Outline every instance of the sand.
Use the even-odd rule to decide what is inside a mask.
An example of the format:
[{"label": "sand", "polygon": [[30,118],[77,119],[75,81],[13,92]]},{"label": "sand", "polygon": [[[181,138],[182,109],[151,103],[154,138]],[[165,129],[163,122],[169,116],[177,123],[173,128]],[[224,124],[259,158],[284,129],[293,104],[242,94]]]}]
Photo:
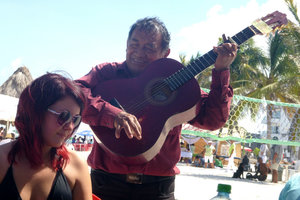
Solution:
[{"label": "sand", "polygon": [[271,183],[271,174],[269,174],[267,180],[263,182],[245,179],[239,179],[231,178],[233,174],[233,171],[228,171],[225,169],[218,168],[214,169],[207,169],[189,166],[185,164],[179,163],[177,165],[181,171],[181,174],[176,176],[175,187],[175,198],[178,200],[209,200],[217,194],[217,187],[218,183],[229,184],[232,186],[231,198],[234,200],[274,200],[278,199],[280,193],[286,182]]},{"label": "sand", "polygon": [[[274,200],[278,199],[280,193],[286,182],[271,183],[271,174],[269,174],[267,180],[263,182],[253,180],[243,179],[237,179],[231,178],[233,174],[233,171],[220,168],[211,169],[209,168],[201,168],[188,165],[184,163],[178,163],[177,165],[182,173],[176,176],[175,185],[175,196],[176,200],[209,200],[217,194],[217,186],[219,183],[228,184],[232,185],[231,200]],[[89,152],[77,152],[83,159],[86,159]]]}]

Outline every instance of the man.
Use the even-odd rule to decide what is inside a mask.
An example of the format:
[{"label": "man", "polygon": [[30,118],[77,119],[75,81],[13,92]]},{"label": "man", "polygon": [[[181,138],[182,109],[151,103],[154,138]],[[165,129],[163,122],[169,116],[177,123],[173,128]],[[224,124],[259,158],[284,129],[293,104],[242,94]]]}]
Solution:
[{"label": "man", "polygon": [[208,141],[208,143],[205,147],[204,152],[205,150],[204,156],[205,154],[205,161],[204,168],[207,168],[208,162],[210,163],[210,167],[213,168],[214,168],[214,162],[213,155],[215,151],[215,149],[213,145],[212,146],[212,141]]},{"label": "man", "polygon": [[265,163],[266,163],[268,159],[267,156],[268,150],[269,150],[267,145],[264,143],[262,143],[260,147],[259,155],[262,159],[262,162]]},{"label": "man", "polygon": [[[158,18],[144,18],[136,22],[130,29],[127,41],[126,57],[126,61],[121,63],[104,63],[96,66],[85,76],[77,80],[87,97],[86,107],[83,113],[83,122],[87,123],[93,127],[104,127],[100,133],[96,132],[97,136],[108,134],[113,130],[115,135],[114,140],[119,140],[124,137],[128,137],[132,141],[139,142],[144,136],[141,127],[137,118],[133,115],[113,106],[101,98],[101,94],[93,94],[93,89],[99,84],[103,84],[108,80],[133,78],[141,75],[148,65],[152,62],[162,58],[166,58],[170,52],[169,46],[170,38],[169,33],[163,23]],[[176,165],[180,158],[180,141],[181,125],[175,127],[168,133],[160,150],[152,159],[144,163],[135,164],[126,162],[117,154],[111,152],[97,142],[94,143],[92,151],[88,158],[88,163],[91,167],[91,172],[93,192],[103,200],[110,199],[174,199],[174,189],[175,175],[180,172]],[[197,116],[189,122],[198,127],[206,129],[214,130],[223,126],[227,119],[229,114],[230,102],[233,94],[232,89],[229,85],[229,67],[236,55],[237,51],[237,44],[225,43],[213,49],[218,55],[213,72],[211,90],[209,95],[202,91],[201,96],[197,105]],[[128,90],[121,93],[125,96],[128,95]],[[120,135],[123,128],[125,135]],[[162,113],[158,113],[155,117],[159,117]],[[138,98],[131,96],[132,100]]]},{"label": "man", "polygon": [[234,140],[230,140],[229,155],[228,163],[227,168],[227,170],[235,170],[236,168],[234,162],[234,157],[236,157],[236,149],[235,151],[236,146]]},{"label": "man", "polygon": [[203,152],[201,153],[197,155],[196,154],[195,162],[195,166],[198,167],[204,167],[205,161],[204,157],[204,153]]}]

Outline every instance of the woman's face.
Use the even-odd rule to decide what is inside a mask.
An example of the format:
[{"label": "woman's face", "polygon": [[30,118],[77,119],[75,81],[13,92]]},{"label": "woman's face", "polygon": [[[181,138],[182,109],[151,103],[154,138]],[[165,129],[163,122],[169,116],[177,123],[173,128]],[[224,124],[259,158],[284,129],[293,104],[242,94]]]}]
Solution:
[{"label": "woman's face", "polygon": [[[42,133],[45,146],[54,147],[59,147],[69,138],[73,131],[75,127],[73,121],[78,117],[80,112],[80,108],[79,106],[73,98],[69,96],[67,96],[58,101],[54,104],[50,106],[48,111],[46,112],[44,120],[42,126]],[[62,124],[62,125],[57,121],[59,113],[63,112],[65,111],[69,111],[72,117],[72,118],[71,122]]]}]

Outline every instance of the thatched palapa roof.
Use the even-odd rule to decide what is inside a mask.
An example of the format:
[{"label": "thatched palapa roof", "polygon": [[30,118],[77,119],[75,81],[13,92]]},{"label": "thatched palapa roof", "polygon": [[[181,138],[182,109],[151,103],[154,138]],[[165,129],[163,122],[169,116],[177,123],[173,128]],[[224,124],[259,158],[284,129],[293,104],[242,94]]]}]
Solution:
[{"label": "thatched palapa roof", "polygon": [[30,71],[24,66],[19,68],[8,78],[8,80],[3,83],[0,87],[0,94],[8,95],[14,97],[19,98],[21,93],[26,87],[28,85],[33,81]]}]

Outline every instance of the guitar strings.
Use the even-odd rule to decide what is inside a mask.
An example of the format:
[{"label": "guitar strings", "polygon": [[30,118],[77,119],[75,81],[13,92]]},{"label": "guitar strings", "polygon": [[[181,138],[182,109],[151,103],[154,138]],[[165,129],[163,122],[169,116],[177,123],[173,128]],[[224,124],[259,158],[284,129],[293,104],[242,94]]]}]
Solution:
[{"label": "guitar strings", "polygon": [[[146,88],[145,92],[139,95],[126,104],[122,105],[125,109],[128,112],[134,115],[136,115],[143,110],[145,105],[147,105],[153,98],[151,97],[158,95],[160,92],[161,94],[161,89],[168,87],[167,82],[166,84],[164,80],[163,82],[153,88]],[[150,95],[146,95],[147,97],[145,98],[145,94],[149,94]],[[150,92],[153,91],[152,93]]]}]

